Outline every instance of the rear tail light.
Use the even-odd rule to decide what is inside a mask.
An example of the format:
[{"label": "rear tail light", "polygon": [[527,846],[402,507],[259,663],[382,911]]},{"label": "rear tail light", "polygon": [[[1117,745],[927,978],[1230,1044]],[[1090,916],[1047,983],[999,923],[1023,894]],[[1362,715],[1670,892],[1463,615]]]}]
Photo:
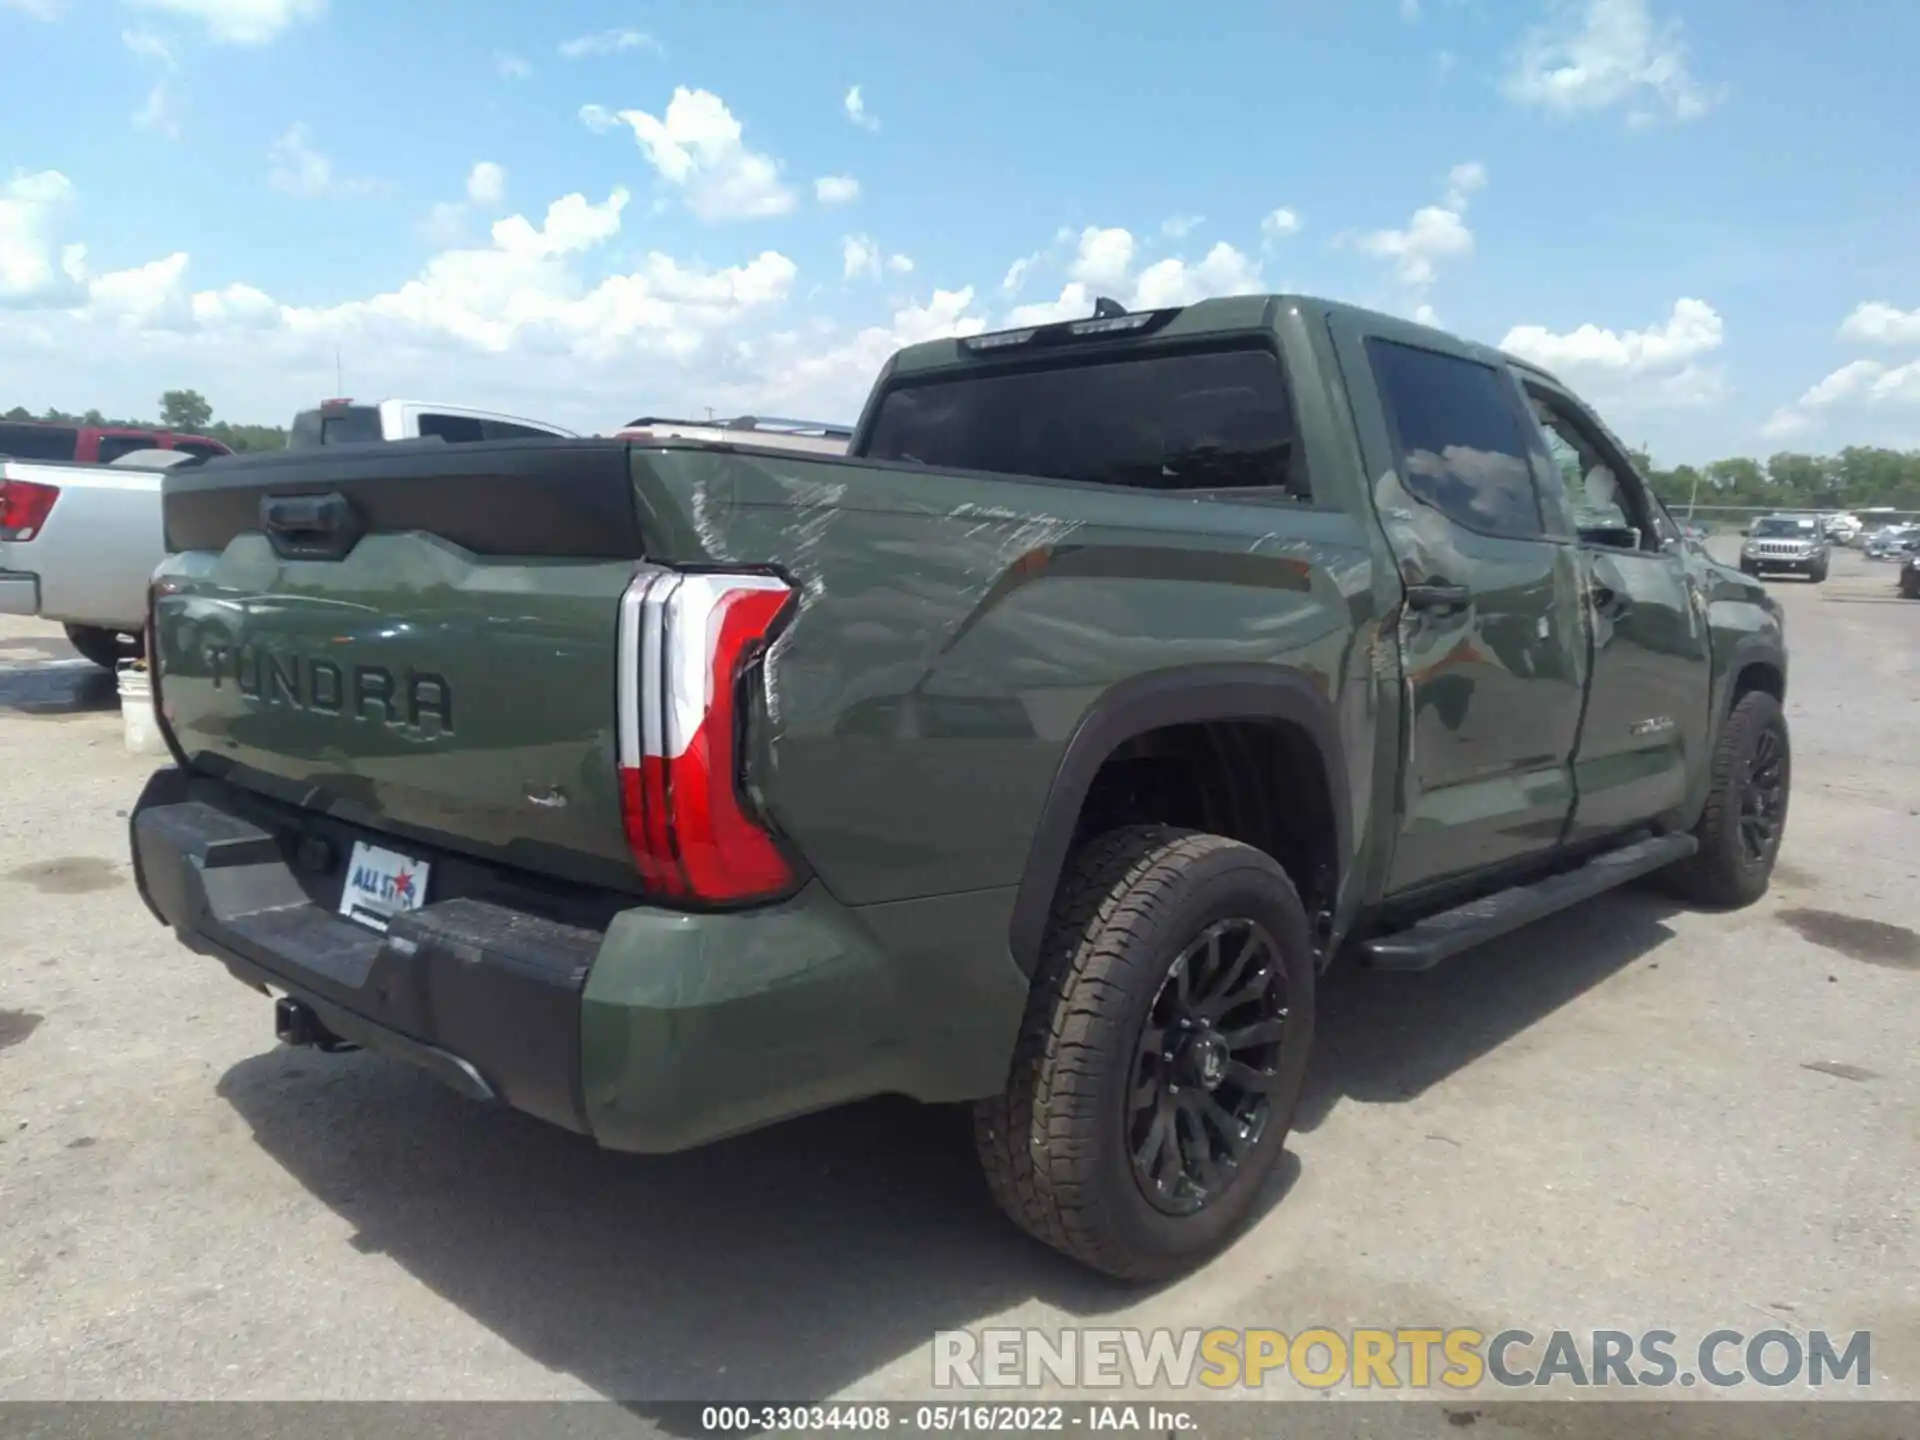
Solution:
[{"label": "rear tail light", "polygon": [[30,541],[40,532],[59,495],[59,487],[36,482],[0,479],[0,541]]},{"label": "rear tail light", "polygon": [[794,601],[789,584],[769,574],[651,572],[638,577],[622,597],[619,626],[618,753],[626,834],[635,863],[649,889],[665,897],[705,903],[733,903],[770,898],[792,890],[797,873],[776,837],[742,795],[742,744],[748,687],[760,672],[757,663]]}]

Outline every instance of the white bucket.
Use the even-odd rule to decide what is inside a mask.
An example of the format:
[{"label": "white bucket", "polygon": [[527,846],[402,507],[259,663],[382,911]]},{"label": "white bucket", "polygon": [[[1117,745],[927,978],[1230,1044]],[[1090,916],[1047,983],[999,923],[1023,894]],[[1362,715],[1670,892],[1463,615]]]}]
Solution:
[{"label": "white bucket", "polygon": [[118,687],[121,704],[125,748],[131,755],[160,755],[168,752],[156,722],[149,675],[142,662],[129,660],[120,662],[117,671]]}]

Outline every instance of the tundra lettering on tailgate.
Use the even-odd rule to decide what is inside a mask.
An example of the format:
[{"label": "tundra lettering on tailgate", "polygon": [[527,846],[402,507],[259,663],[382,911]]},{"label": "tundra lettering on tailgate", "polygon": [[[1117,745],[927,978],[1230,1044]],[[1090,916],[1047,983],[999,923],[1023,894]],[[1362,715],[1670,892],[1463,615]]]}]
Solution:
[{"label": "tundra lettering on tailgate", "polygon": [[275,653],[248,646],[207,645],[205,651],[211,683],[217,690],[230,681],[248,700],[326,715],[340,715],[418,729],[427,717],[434,717],[442,734],[453,731],[451,689],[445,678],[435,673],[408,669],[398,680],[392,670],[378,665],[342,665],[328,660]]}]

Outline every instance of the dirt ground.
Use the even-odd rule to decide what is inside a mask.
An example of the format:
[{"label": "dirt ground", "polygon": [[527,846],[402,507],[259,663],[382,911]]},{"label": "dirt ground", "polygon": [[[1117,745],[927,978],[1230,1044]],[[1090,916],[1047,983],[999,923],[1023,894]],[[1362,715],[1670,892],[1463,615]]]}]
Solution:
[{"label": "dirt ground", "polygon": [[1342,973],[1329,982],[1312,1082],[1273,1207],[1239,1247],[1182,1283],[1143,1293],[1095,1280],[1014,1232],[990,1207],[957,1113],[875,1102],[670,1159],[619,1157],[531,1120],[470,1105],[404,1065],[364,1054],[330,1057],[275,1046],[269,1004],[154,924],[129,883],[125,816],[153,762],[125,754],[111,678],[75,659],[52,626],[0,619],[0,1398],[785,1398],[925,1396],[934,1332],[967,1326],[1413,1326],[1552,1329],[1872,1331],[1874,1396],[1920,1399],[1920,1046],[1920,605],[1895,599],[1893,569],[1843,553],[1828,584],[1776,583],[1789,609],[1796,781],[1786,849],[1770,896],[1737,915],[1695,914],[1641,888],[1603,898],[1422,976]]}]

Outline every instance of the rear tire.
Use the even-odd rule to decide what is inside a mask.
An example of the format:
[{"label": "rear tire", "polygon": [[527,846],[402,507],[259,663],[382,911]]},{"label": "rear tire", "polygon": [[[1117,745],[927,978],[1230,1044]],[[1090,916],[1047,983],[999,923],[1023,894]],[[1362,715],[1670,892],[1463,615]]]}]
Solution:
[{"label": "rear tire", "polygon": [[1166,1279],[1196,1265],[1230,1241],[1246,1223],[1281,1152],[1303,1086],[1313,1029],[1316,960],[1306,911],[1284,869],[1260,850],[1221,837],[1156,826],[1129,826],[1097,837],[1073,856],[1056,897],[1006,1090],[974,1107],[975,1143],[993,1196],[1009,1217],[1035,1237],[1096,1270],[1131,1281]]},{"label": "rear tire", "polygon": [[115,670],[120,659],[141,659],[144,649],[144,639],[136,635],[129,639],[123,637],[123,633],[100,627],[80,625],[65,625],[64,629],[69,642],[82,657],[97,665],[110,671]]},{"label": "rear tire", "polygon": [[1790,795],[1791,751],[1787,724],[1779,701],[1765,692],[1751,691],[1740,697],[1722,730],[1711,760],[1711,787],[1704,812],[1694,831],[1700,846],[1695,855],[1661,873],[1662,884],[1685,900],[1731,909],[1753,903],[1766,892],[1784,834]]}]

